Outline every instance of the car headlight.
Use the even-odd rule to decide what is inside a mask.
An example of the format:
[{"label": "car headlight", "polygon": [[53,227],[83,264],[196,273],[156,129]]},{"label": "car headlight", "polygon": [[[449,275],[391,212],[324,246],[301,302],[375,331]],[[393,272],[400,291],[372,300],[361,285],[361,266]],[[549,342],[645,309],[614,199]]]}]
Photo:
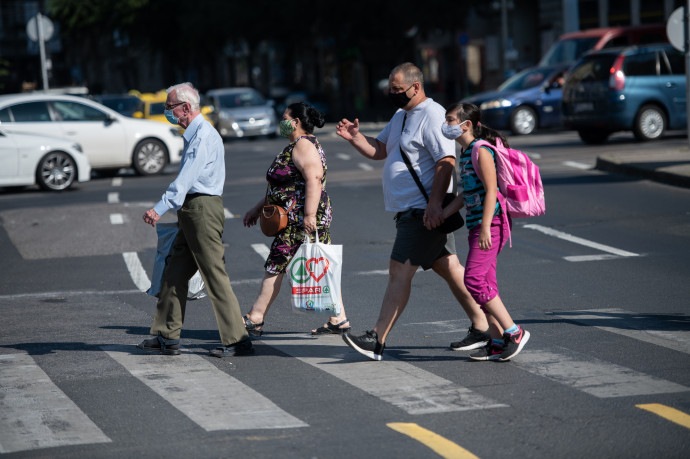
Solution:
[{"label": "car headlight", "polygon": [[512,106],[512,101],[505,99],[493,99],[495,100],[486,101],[480,105],[480,110],[484,110],[502,108],[508,107]]},{"label": "car headlight", "polygon": [[82,146],[78,143],[74,143],[73,145],[72,143],[72,148],[80,152],[80,153],[84,153],[83,152]]}]

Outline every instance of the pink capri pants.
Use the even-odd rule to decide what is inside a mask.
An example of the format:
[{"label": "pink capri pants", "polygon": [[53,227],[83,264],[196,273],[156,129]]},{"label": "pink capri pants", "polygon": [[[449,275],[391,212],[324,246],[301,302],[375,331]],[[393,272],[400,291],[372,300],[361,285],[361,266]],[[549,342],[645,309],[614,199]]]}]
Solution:
[{"label": "pink capri pants", "polygon": [[498,254],[508,240],[508,228],[504,228],[505,224],[502,215],[494,216],[491,225],[491,234],[492,246],[490,250],[484,251],[479,248],[479,237],[482,225],[478,225],[470,230],[468,235],[469,249],[465,267],[464,281],[468,290],[477,303],[482,307],[499,294],[496,277],[496,264]]}]

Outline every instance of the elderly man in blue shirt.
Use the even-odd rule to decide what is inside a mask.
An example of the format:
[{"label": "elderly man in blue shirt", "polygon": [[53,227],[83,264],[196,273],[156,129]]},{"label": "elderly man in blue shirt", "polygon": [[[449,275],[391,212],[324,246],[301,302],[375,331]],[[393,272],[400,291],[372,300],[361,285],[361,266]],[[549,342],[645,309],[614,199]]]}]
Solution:
[{"label": "elderly man in blue shirt", "polygon": [[253,353],[252,345],[247,333],[236,296],[233,291],[225,268],[224,251],[222,240],[225,220],[222,195],[225,178],[225,151],[222,138],[200,112],[200,100],[198,92],[189,82],[168,87],[165,108],[166,119],[173,124],[178,124],[186,129],[183,136],[185,145],[178,175],[169,186],[158,203],[144,214],[143,221],[153,226],[165,212],[174,208],[177,212],[179,229],[165,268],[160,294],[152,327],[150,331],[154,338],[142,341],[137,348],[169,355],[180,355],[180,337],[184,319],[189,280],[199,269],[214,310],[222,345],[210,352],[212,356],[220,357]]}]

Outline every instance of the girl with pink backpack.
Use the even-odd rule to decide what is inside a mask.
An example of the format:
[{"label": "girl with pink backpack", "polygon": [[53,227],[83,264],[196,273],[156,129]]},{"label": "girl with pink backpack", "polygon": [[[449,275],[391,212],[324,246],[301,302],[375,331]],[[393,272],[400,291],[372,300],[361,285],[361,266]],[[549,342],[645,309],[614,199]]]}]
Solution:
[{"label": "girl with pink backpack", "polygon": [[[507,140],[500,133],[481,124],[481,112],[475,104],[457,103],[447,107],[446,120],[442,127],[443,135],[458,142],[463,149],[459,158],[461,182],[459,186],[461,192],[453,202],[444,208],[444,217],[466,207],[466,226],[468,230],[469,249],[465,269],[464,281],[467,288],[489,318],[489,331],[493,339],[484,347],[469,356],[474,360],[492,360],[507,361],[519,354],[530,337],[530,333],[514,323],[499,295],[496,277],[496,264],[498,254],[510,237],[511,219],[504,199],[498,184],[496,161],[496,144],[509,148]],[[472,148],[479,141],[481,146]]]}]

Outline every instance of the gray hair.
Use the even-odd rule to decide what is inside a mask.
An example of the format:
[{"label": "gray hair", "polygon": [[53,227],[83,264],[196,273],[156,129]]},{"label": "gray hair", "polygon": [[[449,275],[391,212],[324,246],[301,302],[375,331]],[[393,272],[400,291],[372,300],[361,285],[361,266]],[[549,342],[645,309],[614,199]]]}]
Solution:
[{"label": "gray hair", "polygon": [[394,78],[398,73],[402,73],[403,77],[403,82],[410,85],[416,82],[420,82],[423,86],[423,73],[414,63],[406,62],[395,67],[391,72],[389,78]]},{"label": "gray hair", "polygon": [[194,88],[192,84],[188,82],[184,82],[171,86],[167,89],[166,93],[169,94],[174,91],[176,91],[176,95],[179,102],[185,102],[190,104],[192,111],[200,111],[200,97],[198,91]]}]

